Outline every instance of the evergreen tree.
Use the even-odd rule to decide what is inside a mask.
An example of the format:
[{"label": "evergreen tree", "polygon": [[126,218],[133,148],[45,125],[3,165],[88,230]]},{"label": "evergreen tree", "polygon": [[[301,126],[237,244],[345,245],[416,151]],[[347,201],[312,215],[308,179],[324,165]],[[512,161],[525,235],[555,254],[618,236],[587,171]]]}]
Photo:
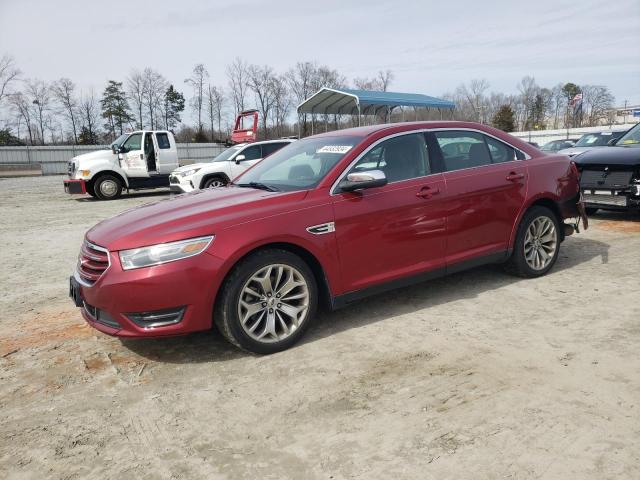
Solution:
[{"label": "evergreen tree", "polygon": [[99,143],[97,134],[93,132],[85,126],[83,126],[80,133],[78,137],[78,145],[95,145]]},{"label": "evergreen tree", "polygon": [[515,117],[514,113],[512,109],[509,105],[502,105],[496,113],[492,119],[492,125],[497,128],[506,132],[513,132],[515,129]]},{"label": "evergreen tree", "polygon": [[181,120],[180,114],[185,108],[185,100],[183,94],[174,89],[173,85],[170,85],[164,96],[164,106],[165,128],[168,130],[173,130]]},{"label": "evergreen tree", "polygon": [[101,102],[102,110],[102,115],[107,121],[104,126],[110,133],[113,138],[123,133],[125,125],[133,120],[133,118],[130,112],[125,92],[123,88],[123,83],[109,80],[106,88],[105,88]]}]

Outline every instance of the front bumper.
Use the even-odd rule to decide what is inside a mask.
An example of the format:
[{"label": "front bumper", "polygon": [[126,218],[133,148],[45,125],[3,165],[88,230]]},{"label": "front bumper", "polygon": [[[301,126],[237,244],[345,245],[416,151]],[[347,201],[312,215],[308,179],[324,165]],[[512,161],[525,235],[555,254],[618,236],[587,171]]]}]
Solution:
[{"label": "front bumper", "polygon": [[[110,252],[111,266],[93,285],[80,284],[82,317],[94,328],[110,335],[125,337],[153,337],[178,335],[211,329],[214,300],[221,283],[220,271],[223,261],[207,252],[185,259],[161,265],[125,271],[121,268],[117,252]],[[133,321],[142,313],[170,311],[183,308],[179,321],[171,324],[149,328],[145,328]]]},{"label": "front bumper", "polygon": [[596,188],[587,188],[582,190],[587,207],[592,208],[597,208],[617,210],[640,209],[640,195],[634,194],[635,192],[628,189],[621,190]]},{"label": "front bumper", "polygon": [[194,179],[191,177],[182,177],[171,174],[169,178],[170,186],[170,191],[178,193],[188,193],[195,190],[192,180]]},{"label": "front bumper", "polygon": [[86,188],[86,184],[85,180],[79,179],[80,180],[74,179],[64,179],[63,181],[65,193],[70,194],[87,194]]}]

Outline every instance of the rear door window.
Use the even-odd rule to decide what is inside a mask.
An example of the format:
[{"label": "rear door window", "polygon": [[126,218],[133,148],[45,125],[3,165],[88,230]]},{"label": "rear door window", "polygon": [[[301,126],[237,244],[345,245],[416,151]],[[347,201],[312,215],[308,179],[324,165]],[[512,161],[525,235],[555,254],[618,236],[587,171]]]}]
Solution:
[{"label": "rear door window", "polygon": [[263,144],[262,147],[262,158],[266,157],[287,145],[288,145],[289,142],[279,142],[277,143],[273,143]]},{"label": "rear door window", "polygon": [[156,136],[157,141],[159,149],[170,149],[170,142],[167,133],[157,133]]},{"label": "rear door window", "polygon": [[491,156],[483,135],[477,132],[465,131],[455,131],[435,131],[434,134],[441,151],[443,159],[445,171],[452,171],[483,166],[492,163]]},{"label": "rear door window", "polygon": [[491,157],[492,163],[502,163],[512,161],[516,159],[515,149],[496,139],[486,136],[485,135],[485,140],[487,144]]}]

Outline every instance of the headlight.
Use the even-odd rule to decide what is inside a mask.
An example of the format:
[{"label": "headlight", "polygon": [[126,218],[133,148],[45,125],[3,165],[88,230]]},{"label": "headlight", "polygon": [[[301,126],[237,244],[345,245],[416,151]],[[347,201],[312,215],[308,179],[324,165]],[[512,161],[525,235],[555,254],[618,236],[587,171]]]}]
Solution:
[{"label": "headlight", "polygon": [[205,250],[213,240],[215,236],[206,236],[180,241],[154,245],[140,248],[120,251],[119,253],[122,269],[126,270],[162,264],[194,256],[199,254]]},{"label": "headlight", "polygon": [[194,174],[200,170],[200,168],[195,168],[186,171],[180,172],[178,172],[179,175],[183,177],[190,176]]}]

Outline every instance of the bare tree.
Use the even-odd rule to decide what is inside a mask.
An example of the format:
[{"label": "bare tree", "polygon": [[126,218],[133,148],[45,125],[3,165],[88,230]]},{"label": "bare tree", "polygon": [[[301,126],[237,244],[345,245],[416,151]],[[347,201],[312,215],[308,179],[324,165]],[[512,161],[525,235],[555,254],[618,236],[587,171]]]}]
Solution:
[{"label": "bare tree", "polygon": [[10,56],[5,54],[0,59],[0,105],[2,102],[3,98],[9,94],[9,88],[11,84],[17,80],[21,72],[15,65],[14,59]]},{"label": "bare tree", "polygon": [[559,83],[551,89],[551,104],[550,113],[552,117],[553,121],[553,129],[561,128],[559,122],[563,112],[566,108],[567,104],[567,100],[565,92],[563,90],[563,84]]},{"label": "bare tree", "polygon": [[276,131],[276,136],[281,138],[284,134],[284,128],[291,105],[291,96],[287,87],[287,79],[283,76],[276,76],[273,80],[273,105],[272,116]]},{"label": "bare tree", "polygon": [[49,85],[42,80],[33,79],[27,81],[25,87],[33,106],[34,104],[33,115],[38,126],[40,142],[43,146],[45,142],[45,126],[51,107],[51,89]]},{"label": "bare tree", "polygon": [[247,86],[255,95],[260,112],[263,126],[263,138],[267,139],[267,124],[271,109],[273,106],[274,95],[273,93],[275,77],[274,73],[271,67],[265,65],[261,67],[256,65],[250,65],[247,70]]},{"label": "bare tree", "polygon": [[221,134],[221,127],[223,103],[224,99],[222,89],[209,84],[207,88],[207,111],[210,124],[212,141],[215,141],[214,128],[214,123],[217,122],[217,130],[219,137]]},{"label": "bare tree", "polygon": [[145,83],[143,74],[138,69],[132,71],[126,80],[127,86],[127,93],[133,105],[135,113],[137,114],[137,129],[144,129],[143,112],[145,101]]},{"label": "bare tree", "polygon": [[101,114],[99,104],[92,89],[87,95],[81,95],[80,106],[81,116],[83,131],[85,137],[83,143],[87,144],[96,144],[98,141],[98,129],[99,119]]},{"label": "bare tree", "polygon": [[486,96],[486,92],[490,86],[486,79],[472,79],[469,83],[469,85],[463,84],[457,87],[454,95],[459,109],[459,113],[463,114],[465,119],[483,123],[487,123],[489,118],[488,103]]},{"label": "bare tree", "polygon": [[229,90],[234,108],[234,115],[236,115],[245,109],[245,101],[248,85],[248,65],[242,59],[237,57],[234,60],[232,64],[227,67],[227,74]]},{"label": "bare tree", "polygon": [[597,126],[602,120],[606,120],[608,113],[613,107],[614,97],[607,87],[599,85],[585,85],[581,87],[583,95],[583,110],[586,116],[588,126]]},{"label": "bare tree", "polygon": [[78,107],[78,100],[75,91],[75,85],[69,78],[62,78],[54,83],[52,87],[53,94],[62,108],[62,113],[70,123],[72,130],[74,144],[78,143],[77,127]]},{"label": "bare tree", "polygon": [[537,95],[539,94],[540,88],[537,84],[534,77],[530,76],[524,76],[517,87],[521,97],[521,104],[522,108],[519,111],[519,124],[523,130],[531,129],[535,123],[533,118],[534,114],[534,103],[535,105]]},{"label": "bare tree", "polygon": [[194,93],[192,99],[192,106],[197,113],[198,121],[198,129],[201,134],[203,130],[202,113],[205,97],[205,85],[206,81],[209,77],[209,74],[203,64],[197,64],[192,71],[192,76],[186,79],[184,82],[192,86]]},{"label": "bare tree", "polygon": [[161,74],[151,68],[147,67],[142,73],[143,83],[143,104],[146,108],[151,131],[158,128],[162,114],[164,94],[167,88],[167,82]]},{"label": "bare tree", "polygon": [[32,102],[29,97],[21,92],[10,94],[9,99],[12,110],[16,113],[17,118],[22,120],[25,124],[29,138],[29,144],[34,146],[34,129],[32,121]]}]

